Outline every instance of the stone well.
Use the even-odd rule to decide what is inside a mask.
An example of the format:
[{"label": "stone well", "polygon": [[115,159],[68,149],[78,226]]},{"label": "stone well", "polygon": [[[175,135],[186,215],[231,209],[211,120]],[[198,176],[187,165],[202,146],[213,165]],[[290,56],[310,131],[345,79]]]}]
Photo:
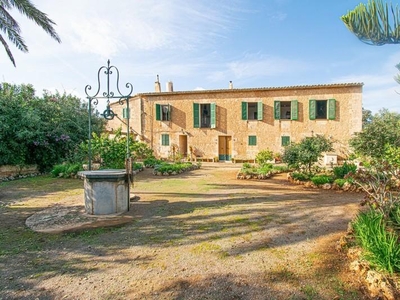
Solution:
[{"label": "stone well", "polygon": [[129,182],[126,170],[122,169],[111,169],[107,170],[83,171],[78,173],[84,180],[84,187],[85,209],[87,214],[96,215],[105,215],[125,212],[129,210]]}]

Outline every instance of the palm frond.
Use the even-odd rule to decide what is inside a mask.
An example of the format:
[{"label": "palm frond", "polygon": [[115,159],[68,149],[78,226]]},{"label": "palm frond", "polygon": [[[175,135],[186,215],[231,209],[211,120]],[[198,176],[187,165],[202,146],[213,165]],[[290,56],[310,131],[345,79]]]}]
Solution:
[{"label": "palm frond", "polygon": [[57,24],[51,20],[47,15],[36,8],[33,3],[30,2],[30,0],[4,0],[10,2],[11,5],[16,8],[24,15],[29,19],[33,20],[39,26],[55,40],[60,43],[61,41],[60,37],[59,37],[53,26]]},{"label": "palm frond", "polygon": [[6,51],[9,58],[12,62],[14,66],[15,68],[16,66],[16,64],[14,58],[10,49],[8,45],[2,36],[1,34],[0,37],[0,41],[3,45]]}]

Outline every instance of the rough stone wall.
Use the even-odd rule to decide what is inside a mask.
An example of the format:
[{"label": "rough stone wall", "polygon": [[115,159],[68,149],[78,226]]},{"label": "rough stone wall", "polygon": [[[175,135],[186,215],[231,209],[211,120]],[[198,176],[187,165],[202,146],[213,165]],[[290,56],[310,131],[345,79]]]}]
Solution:
[{"label": "rough stone wall", "polygon": [[6,165],[2,165],[4,166],[0,166],[0,178],[4,178],[12,176],[23,175],[38,173],[38,170],[36,165],[31,165],[22,167],[16,166]]},{"label": "rough stone wall", "polygon": [[[254,158],[258,152],[267,148],[275,152],[281,152],[283,148],[281,141],[282,136],[289,136],[291,142],[299,142],[302,138],[316,134],[322,134],[333,139],[336,154],[343,156],[348,150],[348,142],[354,133],[362,130],[362,85],[358,84],[331,85],[269,89],[249,89],[184,92],[160,93],[153,93],[137,95],[131,101],[134,110],[131,121],[132,126],[140,135],[142,140],[148,143],[159,157],[168,157],[171,153],[171,146],[178,147],[179,152],[180,136],[186,136],[188,150],[191,145],[199,156],[213,158],[219,156],[219,136],[231,136],[231,156],[238,158]],[[193,121],[193,103],[216,103],[216,128],[194,128]],[[336,99],[336,120],[319,119],[315,120],[309,120],[309,99],[321,100]],[[274,101],[291,101],[298,100],[298,120],[274,120]],[[263,102],[263,120],[241,120],[241,103],[243,102]],[[172,106],[171,121],[156,121],[155,104],[168,104]],[[170,134],[170,146],[161,146],[161,134]],[[257,143],[254,147],[248,145],[248,135],[257,136]],[[109,126],[116,126],[117,122],[109,122]],[[117,110],[116,105],[112,105],[113,110]]]}]

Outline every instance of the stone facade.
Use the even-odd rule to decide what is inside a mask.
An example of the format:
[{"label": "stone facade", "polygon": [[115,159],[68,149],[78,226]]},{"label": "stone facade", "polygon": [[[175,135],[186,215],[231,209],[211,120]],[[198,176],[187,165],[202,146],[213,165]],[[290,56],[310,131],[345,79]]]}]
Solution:
[{"label": "stone facade", "polygon": [[[345,156],[348,150],[348,142],[354,133],[362,130],[362,83],[339,84],[262,88],[234,89],[159,92],[138,94],[130,99],[130,127],[137,139],[145,142],[153,149],[156,156],[162,158],[170,157],[174,153],[180,153],[185,156],[191,155],[212,160],[253,159],[260,150],[269,149],[276,153],[282,152],[284,145],[293,142],[298,142],[305,137],[315,134],[321,134],[333,139],[335,151],[332,155]],[[108,122],[107,129],[111,132],[122,126],[122,130],[126,132],[126,124],[121,110],[126,107],[114,102],[110,107],[119,116]]]}]

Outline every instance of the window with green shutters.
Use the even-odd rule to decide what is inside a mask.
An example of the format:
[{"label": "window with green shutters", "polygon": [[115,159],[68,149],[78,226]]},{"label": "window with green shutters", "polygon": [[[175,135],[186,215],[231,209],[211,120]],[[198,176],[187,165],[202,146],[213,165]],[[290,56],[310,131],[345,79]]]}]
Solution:
[{"label": "window with green shutters", "polygon": [[161,137],[161,145],[164,146],[169,146],[169,134],[162,134]]},{"label": "window with green shutters", "polygon": [[336,100],[334,99],[328,99],[328,119],[331,120],[335,120],[336,118]]},{"label": "window with green shutters", "polygon": [[257,136],[248,136],[248,145],[251,146],[256,146],[257,144]]},{"label": "window with green shutters", "polygon": [[123,108],[123,119],[129,119],[130,117],[130,109],[128,110],[127,108]]},{"label": "window with green shutters", "polygon": [[257,102],[243,102],[241,103],[242,111],[242,120],[263,120],[263,103],[264,102],[261,101]]},{"label": "window with green shutters", "polygon": [[311,99],[313,100],[309,100],[309,119],[311,120],[322,119],[335,120],[336,118],[336,100],[334,99],[322,100],[317,100]]},{"label": "window with green shutters", "polygon": [[281,139],[281,146],[286,146],[290,145],[290,136],[282,136]]},{"label": "window with green shutters", "polygon": [[156,104],[156,120],[161,121],[170,121],[171,119],[171,105],[167,104],[167,105]]},{"label": "window with green shutters", "polygon": [[217,110],[216,103],[193,103],[193,124],[194,128],[216,128],[217,116]]},{"label": "window with green shutters", "polygon": [[277,120],[298,120],[298,101],[296,100],[292,100],[290,101],[274,101],[274,119]]}]

